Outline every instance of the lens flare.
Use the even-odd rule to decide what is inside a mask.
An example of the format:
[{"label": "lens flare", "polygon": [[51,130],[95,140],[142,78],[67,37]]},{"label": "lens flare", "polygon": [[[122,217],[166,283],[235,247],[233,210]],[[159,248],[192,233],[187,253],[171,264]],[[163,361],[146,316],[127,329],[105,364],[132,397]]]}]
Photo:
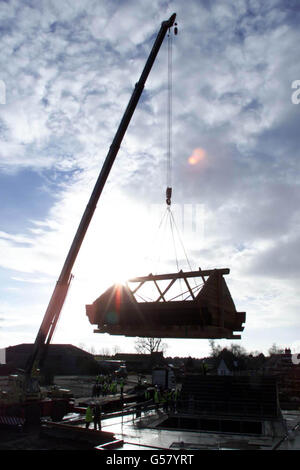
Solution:
[{"label": "lens flare", "polygon": [[205,158],[206,153],[204,149],[200,148],[195,148],[192,154],[191,155],[188,159],[189,164],[191,165],[195,165]]}]

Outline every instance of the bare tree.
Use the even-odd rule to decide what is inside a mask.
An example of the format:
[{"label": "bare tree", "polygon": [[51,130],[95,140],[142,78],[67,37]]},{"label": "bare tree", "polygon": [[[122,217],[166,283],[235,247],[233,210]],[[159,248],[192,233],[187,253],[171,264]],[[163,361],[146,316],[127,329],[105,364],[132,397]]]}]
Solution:
[{"label": "bare tree", "polygon": [[85,345],[84,343],[79,343],[79,346],[78,347],[83,350],[89,353],[94,355],[96,354],[96,350],[95,350],[94,346],[90,346],[90,347]]},{"label": "bare tree", "polygon": [[151,354],[154,352],[161,352],[165,353],[165,352],[167,348],[168,347],[166,343],[162,343],[162,339],[160,338],[147,338],[141,337],[136,340],[135,345],[135,349],[138,353],[143,354]]},{"label": "bare tree", "polygon": [[115,355],[121,352],[121,349],[119,345],[117,344],[116,344],[113,346],[112,353],[113,351],[113,355]]},{"label": "bare tree", "polygon": [[269,348],[268,352],[270,356],[273,354],[281,354],[285,351],[284,350],[276,345],[276,343],[273,343],[271,347],[272,348]]},{"label": "bare tree", "polygon": [[235,357],[245,357],[247,354],[247,352],[245,348],[240,345],[231,343],[229,350],[230,350]]},{"label": "bare tree", "polygon": [[211,350],[210,356],[213,357],[218,357],[218,356],[222,350],[222,349],[221,345],[216,345],[214,340],[210,339],[212,340],[209,340],[209,343]]},{"label": "bare tree", "polygon": [[104,356],[111,356],[111,353],[109,348],[104,347],[100,349],[99,354],[99,355]]}]

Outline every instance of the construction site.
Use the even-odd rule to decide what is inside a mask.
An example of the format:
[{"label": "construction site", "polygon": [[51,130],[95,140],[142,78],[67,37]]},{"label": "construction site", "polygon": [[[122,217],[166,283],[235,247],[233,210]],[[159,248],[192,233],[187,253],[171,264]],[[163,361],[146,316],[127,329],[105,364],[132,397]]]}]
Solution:
[{"label": "construction site", "polygon": [[[10,362],[18,366],[13,373],[2,371],[0,379],[0,450],[92,450],[99,453],[109,451],[116,463],[121,451],[151,451],[157,459],[159,453],[180,454],[181,464],[191,463],[189,459],[195,452],[207,450],[267,451],[300,449],[300,410],[298,401],[288,409],[284,409],[279,399],[278,377],[267,373],[222,374],[189,370],[177,375],[166,363],[155,364],[150,361],[143,374],[134,367],[129,373],[127,361],[115,361],[118,367],[105,370],[99,366],[89,370],[94,360],[77,351],[79,359],[70,365],[68,375],[64,375],[63,360],[67,353],[62,354],[52,340],[72,279],[72,270],[102,192],[156,57],[165,38],[177,35],[176,13],[162,23],[140,78],[136,84],[72,242],[33,344],[15,347],[15,357]],[[246,324],[246,312],[238,312],[225,278],[230,274],[230,267],[203,269],[193,269],[143,275],[128,279],[126,283],[113,285],[95,299],[87,299],[84,315],[101,343],[101,333],[132,338],[220,339],[240,340]],[[170,182],[166,189],[166,213],[172,229],[172,187]],[[52,385],[41,380],[51,353],[56,359],[52,364]],[[168,172],[171,172],[171,124],[169,121],[169,155]],[[171,109],[171,86],[169,82],[169,120]],[[167,463],[151,457],[151,464]],[[17,353],[23,361],[17,362]]]}]

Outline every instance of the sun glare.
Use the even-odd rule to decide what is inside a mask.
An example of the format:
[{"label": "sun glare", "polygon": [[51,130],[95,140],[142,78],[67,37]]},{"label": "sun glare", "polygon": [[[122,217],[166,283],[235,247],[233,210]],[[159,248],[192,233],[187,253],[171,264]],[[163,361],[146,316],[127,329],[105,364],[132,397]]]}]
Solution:
[{"label": "sun glare", "polygon": [[191,165],[195,165],[205,158],[206,154],[205,150],[201,148],[195,148],[193,152],[189,158],[188,159],[189,164]]},{"label": "sun glare", "polygon": [[[90,241],[90,252],[95,254],[90,256],[90,261],[87,267],[93,278],[98,279],[103,279],[105,285],[114,284],[125,285],[127,280],[138,276],[148,274],[145,259],[151,244],[151,226],[148,212],[144,210],[144,207],[123,198],[123,202],[111,203],[102,207],[102,213],[97,215],[93,231]],[[98,271],[101,265],[101,272]],[[105,225],[102,221],[106,221]]]}]

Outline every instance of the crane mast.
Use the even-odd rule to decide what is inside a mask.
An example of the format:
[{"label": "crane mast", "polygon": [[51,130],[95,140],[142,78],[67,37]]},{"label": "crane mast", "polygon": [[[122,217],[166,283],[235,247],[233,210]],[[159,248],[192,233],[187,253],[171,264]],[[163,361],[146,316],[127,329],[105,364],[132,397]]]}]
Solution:
[{"label": "crane mast", "polygon": [[[174,25],[176,14],[174,13],[170,18],[162,23],[151,51],[138,82],[136,83],[132,94],[107,155],[87,205],[64,263],[57,282],[55,286],[35,341],[33,351],[28,360],[25,372],[27,376],[31,375],[33,368],[36,364],[41,365],[45,358],[47,351],[47,347],[51,340],[65,300],[67,295],[72,276],[71,272],[81,246],[97,205],[99,199],[116,157],[125,134],[143,90],[146,81],[159,51],[167,31]],[[175,25],[175,35],[177,30]]]}]

